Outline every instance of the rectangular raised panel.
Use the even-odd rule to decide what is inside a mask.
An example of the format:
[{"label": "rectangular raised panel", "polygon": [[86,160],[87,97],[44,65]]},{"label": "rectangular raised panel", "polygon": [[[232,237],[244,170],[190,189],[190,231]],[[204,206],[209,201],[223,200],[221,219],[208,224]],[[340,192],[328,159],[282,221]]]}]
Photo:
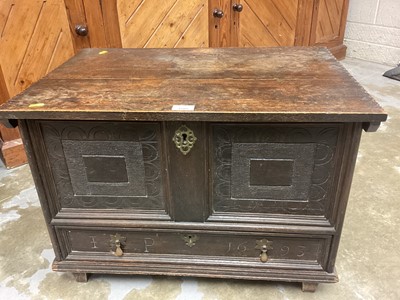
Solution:
[{"label": "rectangular raised panel", "polygon": [[[62,233],[64,237],[65,248],[68,253],[67,259],[74,259],[89,260],[95,257],[95,259],[110,260],[118,259],[113,253],[115,246],[113,240],[118,233],[124,254],[120,259],[127,261],[142,258],[151,260],[159,255],[163,255],[165,261],[176,259],[189,259],[196,255],[196,262],[209,262],[218,258],[233,265],[236,261],[240,261],[244,264],[262,268],[272,268],[323,269],[326,262],[326,250],[330,242],[330,237],[323,236],[315,237],[292,234],[290,235],[237,233],[233,235],[232,234],[178,231],[155,230],[141,231],[121,231],[117,229],[104,231],[65,229],[59,229],[59,234]],[[268,262],[263,264],[260,260],[261,251],[256,246],[263,240],[267,240],[271,246],[268,252]]]},{"label": "rectangular raised panel", "polygon": [[165,201],[162,174],[161,148],[159,140],[161,139],[161,128],[159,123],[105,122],[60,122],[42,121],[40,125],[56,191],[56,200],[61,208],[108,209],[118,209],[127,208],[139,210],[165,210]]},{"label": "rectangular raised panel", "polygon": [[210,161],[212,182],[211,203],[212,210],[214,215],[221,213],[238,217],[242,214],[255,213],[266,216],[277,214],[322,216],[328,220],[331,213],[331,207],[335,200],[336,191],[333,186],[338,174],[336,161],[340,158],[339,137],[342,130],[342,125],[334,124],[322,125],[286,125],[282,124],[260,125],[241,124],[222,125],[216,124],[211,126],[211,138]]},{"label": "rectangular raised panel", "polygon": [[[315,144],[297,144],[275,143],[236,143],[232,145],[232,175],[231,173],[232,190],[231,199],[259,199],[276,201],[278,199],[282,200],[303,201],[307,199],[309,195],[315,148]],[[279,182],[277,178],[282,176],[287,178],[282,185],[276,184],[251,184],[255,180],[254,176],[255,160],[262,160],[273,161],[274,170],[267,171],[267,176],[272,177],[274,181]],[[288,171],[278,169],[281,163],[285,168],[292,166],[292,169]],[[259,183],[263,181],[262,175],[259,171],[257,175]],[[250,162],[253,162],[253,177],[251,177],[251,166]],[[278,177],[274,177],[273,171],[278,172]],[[264,168],[272,165],[268,163]],[[279,163],[281,159],[286,161]]]},{"label": "rectangular raised panel", "polygon": [[95,156],[83,155],[82,157],[86,172],[87,181],[90,183],[125,183],[129,182],[125,157],[99,155]]},{"label": "rectangular raised panel", "polygon": [[252,186],[291,186],[292,182],[294,162],[293,160],[277,159],[250,159],[250,175],[249,173],[250,178],[249,185]]},{"label": "rectangular raised panel", "polygon": [[145,178],[144,164],[141,144],[136,142],[120,141],[85,141],[63,140],[62,144],[67,165],[71,180],[73,192],[75,196],[85,196],[89,197],[98,196],[111,196],[146,197]]}]

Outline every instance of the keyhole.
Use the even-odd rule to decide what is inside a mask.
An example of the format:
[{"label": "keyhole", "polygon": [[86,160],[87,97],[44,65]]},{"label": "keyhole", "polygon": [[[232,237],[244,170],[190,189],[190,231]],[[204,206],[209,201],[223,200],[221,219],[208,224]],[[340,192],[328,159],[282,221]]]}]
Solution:
[{"label": "keyhole", "polygon": [[187,135],[188,134],[184,133],[182,135],[183,140],[183,144],[187,144]]},{"label": "keyhole", "polygon": [[190,235],[187,237],[190,239],[192,239],[192,236]]}]

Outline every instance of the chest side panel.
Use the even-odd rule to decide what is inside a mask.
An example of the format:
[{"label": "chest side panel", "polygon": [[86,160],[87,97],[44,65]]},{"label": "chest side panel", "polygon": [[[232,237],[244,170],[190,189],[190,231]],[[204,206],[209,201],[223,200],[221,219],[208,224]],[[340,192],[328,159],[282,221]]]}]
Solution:
[{"label": "chest side panel", "polygon": [[163,178],[161,170],[160,125],[156,123],[104,122],[55,122],[46,121],[39,122],[56,191],[56,198],[60,209],[68,208],[83,209],[116,209],[161,210],[166,209],[163,187]]},{"label": "chest side panel", "polygon": [[211,163],[212,191],[210,195],[214,214],[229,214],[237,216],[256,213],[260,216],[275,215],[318,216],[329,218],[336,193],[334,187],[338,159],[340,158],[340,150],[338,145],[342,129],[341,125],[242,125],[211,125],[211,150],[210,157]]}]

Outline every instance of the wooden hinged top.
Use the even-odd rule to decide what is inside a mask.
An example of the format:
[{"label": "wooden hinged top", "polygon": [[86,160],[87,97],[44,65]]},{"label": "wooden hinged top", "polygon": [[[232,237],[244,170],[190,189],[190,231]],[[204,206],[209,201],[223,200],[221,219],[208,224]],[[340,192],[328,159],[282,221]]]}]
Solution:
[{"label": "wooden hinged top", "polygon": [[0,110],[0,118],[13,119],[124,120],[162,120],[244,122],[353,122],[378,123],[385,120],[387,116],[383,110],[349,74],[325,48],[312,48],[292,47],[290,48],[250,48],[182,49],[85,49],[60,67],[2,106]]}]

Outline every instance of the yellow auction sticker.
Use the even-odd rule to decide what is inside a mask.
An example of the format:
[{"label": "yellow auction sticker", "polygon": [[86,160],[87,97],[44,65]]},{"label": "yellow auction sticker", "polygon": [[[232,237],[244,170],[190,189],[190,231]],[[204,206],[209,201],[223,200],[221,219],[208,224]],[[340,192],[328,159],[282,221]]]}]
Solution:
[{"label": "yellow auction sticker", "polygon": [[31,104],[30,103],[29,108],[36,108],[45,106],[45,104],[43,103],[33,103],[35,104]]}]

